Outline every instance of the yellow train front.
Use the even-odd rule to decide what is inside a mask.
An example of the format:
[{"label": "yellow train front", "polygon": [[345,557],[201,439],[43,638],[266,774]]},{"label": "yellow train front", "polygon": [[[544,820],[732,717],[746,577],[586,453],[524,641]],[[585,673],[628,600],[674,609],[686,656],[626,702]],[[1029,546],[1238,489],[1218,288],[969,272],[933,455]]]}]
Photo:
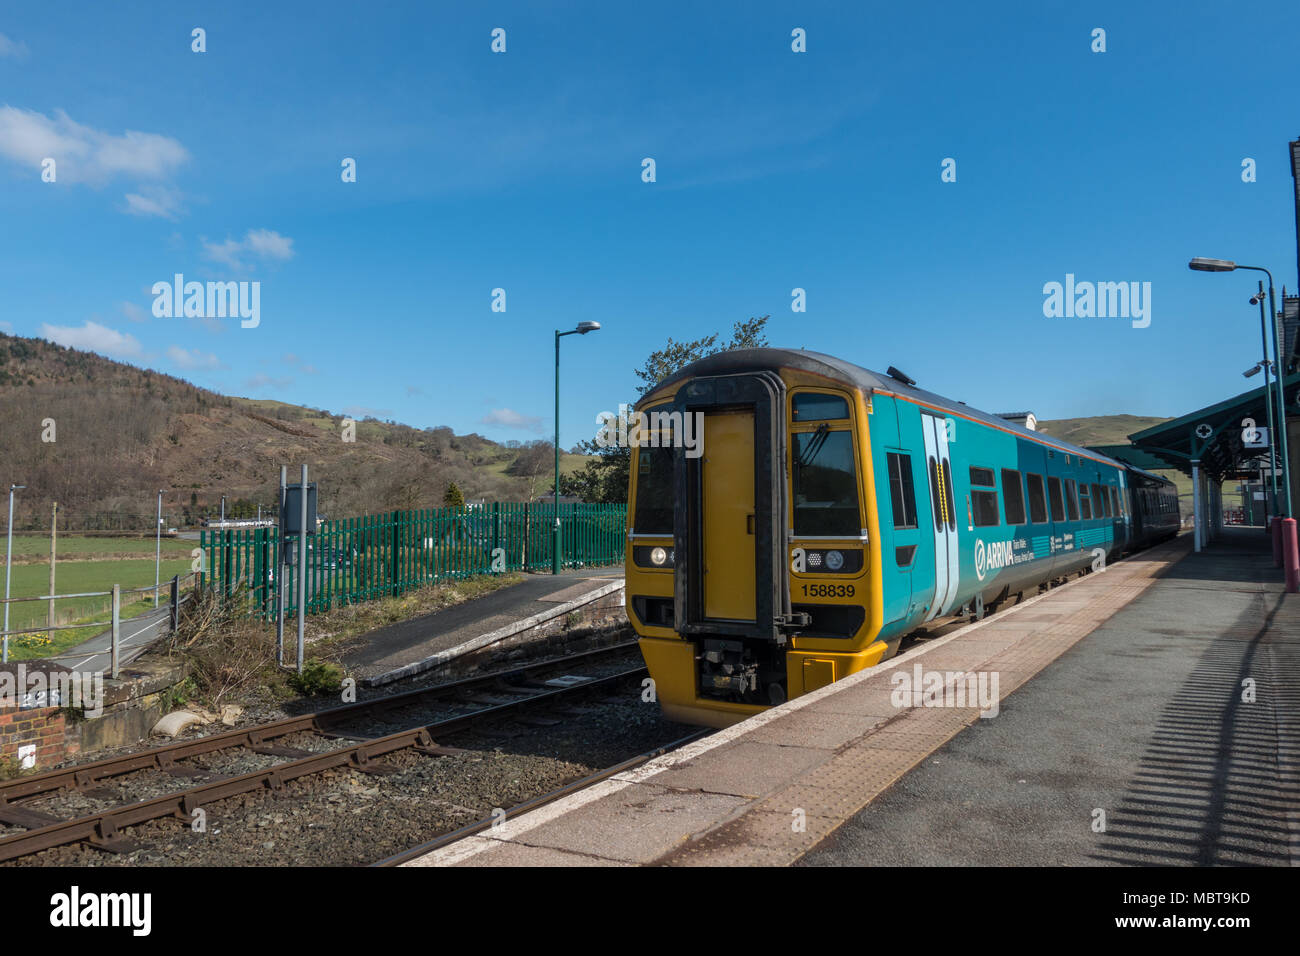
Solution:
[{"label": "yellow train front", "polygon": [[758,349],[719,354],[694,364],[645,395],[631,418],[631,458],[626,569],[628,611],[666,716],[689,723],[723,726],[878,662],[898,646],[876,638],[881,629],[877,511],[866,434],[868,410],[863,389],[844,371],[851,367],[812,353]]},{"label": "yellow train front", "polygon": [[896,369],[883,376],[832,357],[796,350],[756,349],[721,353],[692,364],[644,396],[626,439],[632,447],[626,564],[627,609],[665,713],[684,722],[722,726],[881,662],[896,652],[904,635],[931,622],[967,616],[974,619],[1076,574],[1103,567],[1107,559],[1178,533],[1177,490],[1164,478],[924,390]]}]

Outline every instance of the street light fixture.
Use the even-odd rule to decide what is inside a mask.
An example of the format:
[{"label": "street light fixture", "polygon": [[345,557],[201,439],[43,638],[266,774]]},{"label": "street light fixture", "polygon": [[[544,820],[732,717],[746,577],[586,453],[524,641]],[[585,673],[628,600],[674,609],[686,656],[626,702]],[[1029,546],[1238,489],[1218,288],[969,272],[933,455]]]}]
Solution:
[{"label": "street light fixture", "polygon": [[12,539],[12,533],[14,506],[14,494],[16,490],[24,490],[26,486],[11,484],[9,491],[5,587],[4,624],[3,645],[0,654],[0,662],[8,663],[9,638],[9,607],[11,571]]},{"label": "street light fixture", "polygon": [[564,332],[555,330],[555,423],[554,446],[554,544],[552,566],[552,574],[559,575],[561,567],[561,526],[559,514],[559,475],[560,446],[559,441],[559,409],[560,337],[575,334],[583,335],[601,329],[600,323],[593,321],[582,321],[574,329]]},{"label": "street light fixture", "polygon": [[[1277,330],[1274,286],[1272,274],[1267,268],[1239,264],[1235,261],[1195,256],[1188,264],[1192,271],[1215,272],[1231,272],[1239,269],[1264,273],[1268,278],[1268,315],[1264,315],[1262,282],[1257,297],[1253,297],[1252,302],[1258,300],[1261,310],[1261,335],[1266,359],[1268,350],[1264,324],[1272,328],[1273,367],[1276,371],[1275,391],[1278,408],[1277,419],[1277,428],[1273,429],[1272,403],[1268,394],[1268,369],[1265,368],[1265,400],[1269,412],[1270,430],[1279,434],[1281,462],[1286,469],[1286,478],[1284,485],[1285,515],[1292,518],[1291,474],[1289,464],[1285,398],[1283,383],[1286,367],[1281,363]],[[1275,443],[1271,433],[1269,456],[1273,477],[1274,515],[1278,514],[1276,486],[1277,458],[1274,451]]]}]

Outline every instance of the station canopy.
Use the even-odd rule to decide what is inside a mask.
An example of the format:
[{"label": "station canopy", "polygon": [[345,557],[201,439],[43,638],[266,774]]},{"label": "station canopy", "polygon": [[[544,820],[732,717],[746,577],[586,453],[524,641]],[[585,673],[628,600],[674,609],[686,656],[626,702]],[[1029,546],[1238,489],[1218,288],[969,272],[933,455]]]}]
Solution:
[{"label": "station canopy", "polygon": [[[1268,447],[1261,447],[1268,423],[1268,414],[1263,385],[1255,389],[1130,435],[1131,445],[1090,445],[1094,450],[1143,469],[1177,469],[1191,476],[1193,462],[1198,462],[1210,478],[1217,481],[1255,479],[1267,476]],[[1287,376],[1284,389],[1289,421],[1300,415],[1300,371]],[[1275,385],[1270,383],[1269,394],[1275,396]],[[1259,429],[1261,434],[1256,436],[1252,429]]]}]

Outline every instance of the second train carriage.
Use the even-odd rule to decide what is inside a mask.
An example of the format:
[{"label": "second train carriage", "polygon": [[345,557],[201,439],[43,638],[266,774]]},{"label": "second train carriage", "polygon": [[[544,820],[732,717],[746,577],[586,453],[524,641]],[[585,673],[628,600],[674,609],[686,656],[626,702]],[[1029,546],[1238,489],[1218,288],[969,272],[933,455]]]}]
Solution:
[{"label": "second train carriage", "polygon": [[880,662],[895,653],[904,635],[932,621],[962,615],[979,617],[1002,602],[1179,531],[1177,498],[1168,480],[917,388],[900,373],[886,377],[830,356],[798,350],[756,349],[721,353],[694,363],[648,392],[636,408],[644,425],[632,450],[626,564],[627,608],[666,715],[681,721],[721,726]]}]

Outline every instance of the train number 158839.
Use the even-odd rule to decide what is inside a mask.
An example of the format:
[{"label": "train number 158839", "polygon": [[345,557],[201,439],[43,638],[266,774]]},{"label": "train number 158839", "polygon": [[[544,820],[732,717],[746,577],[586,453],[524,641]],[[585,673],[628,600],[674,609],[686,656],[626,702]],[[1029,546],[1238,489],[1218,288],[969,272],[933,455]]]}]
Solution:
[{"label": "train number 158839", "polygon": [[804,584],[801,591],[805,596],[820,597],[851,597],[855,595],[854,585],[816,584],[810,585]]}]

